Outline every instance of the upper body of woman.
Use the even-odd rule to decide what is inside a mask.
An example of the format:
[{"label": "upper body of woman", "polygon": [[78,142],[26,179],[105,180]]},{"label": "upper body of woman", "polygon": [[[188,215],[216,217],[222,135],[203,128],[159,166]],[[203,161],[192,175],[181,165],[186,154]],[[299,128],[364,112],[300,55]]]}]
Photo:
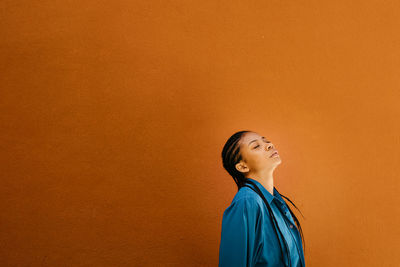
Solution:
[{"label": "upper body of woman", "polygon": [[223,166],[234,179],[238,187],[238,191],[229,206],[223,214],[219,255],[219,267],[252,266],[276,266],[305,267],[302,239],[302,232],[300,224],[296,217],[281,196],[286,198],[294,205],[288,198],[280,194],[274,186],[273,179],[273,171],[281,162],[280,157],[272,143],[257,133],[250,131],[242,131],[236,133],[229,138],[222,151]]}]

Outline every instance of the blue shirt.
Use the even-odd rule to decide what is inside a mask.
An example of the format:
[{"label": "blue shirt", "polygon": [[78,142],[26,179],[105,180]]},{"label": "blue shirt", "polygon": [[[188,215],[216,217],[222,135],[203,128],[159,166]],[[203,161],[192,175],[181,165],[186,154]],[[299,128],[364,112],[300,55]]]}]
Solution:
[{"label": "blue shirt", "polygon": [[[277,228],[276,231],[279,236],[279,240],[273,228],[274,225],[268,209],[263,200],[257,193],[250,188],[246,187],[242,187],[235,195],[230,205],[223,213],[221,236],[219,252],[219,267],[280,266],[284,266],[283,260],[288,263],[284,241],[281,237]],[[286,203],[274,187],[273,195],[267,190],[256,180],[248,178],[256,184],[263,194],[270,206],[290,251],[291,267],[304,267],[305,263],[301,238],[300,234],[289,211]],[[281,242],[283,252],[282,256],[281,248],[278,242]],[[248,183],[248,185],[254,188],[252,184]]]}]

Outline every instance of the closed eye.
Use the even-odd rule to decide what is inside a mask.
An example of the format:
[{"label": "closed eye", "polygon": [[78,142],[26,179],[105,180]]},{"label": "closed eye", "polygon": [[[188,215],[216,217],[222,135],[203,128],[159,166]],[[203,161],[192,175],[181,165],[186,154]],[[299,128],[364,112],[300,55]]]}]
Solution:
[{"label": "closed eye", "polygon": [[[270,141],[263,139],[265,143],[270,143]],[[258,146],[253,147],[253,149],[257,148],[261,145],[256,145]]]}]

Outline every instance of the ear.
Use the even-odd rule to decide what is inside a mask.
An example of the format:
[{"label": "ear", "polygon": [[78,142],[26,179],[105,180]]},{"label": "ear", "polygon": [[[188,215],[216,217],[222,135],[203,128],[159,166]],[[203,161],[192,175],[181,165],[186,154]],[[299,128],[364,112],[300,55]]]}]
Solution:
[{"label": "ear", "polygon": [[240,172],[244,173],[249,171],[249,169],[246,164],[242,161],[241,161],[235,165],[235,168]]}]

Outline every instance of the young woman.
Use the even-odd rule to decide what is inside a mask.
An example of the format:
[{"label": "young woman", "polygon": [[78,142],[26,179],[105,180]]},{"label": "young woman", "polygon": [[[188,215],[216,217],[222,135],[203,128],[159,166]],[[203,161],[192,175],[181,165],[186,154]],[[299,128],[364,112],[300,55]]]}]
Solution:
[{"label": "young woman", "polygon": [[290,199],[279,193],[274,186],[273,173],[275,169],[281,162],[278,152],[272,143],[257,133],[250,131],[241,131],[232,135],[227,141],[223,148],[222,153],[223,166],[233,178],[238,187],[238,191],[234,197],[230,205],[223,214],[220,246],[219,251],[219,267],[252,266],[275,266],[304,267],[305,263],[302,243],[303,235],[300,223],[282,197],[286,198],[297,208]]}]

